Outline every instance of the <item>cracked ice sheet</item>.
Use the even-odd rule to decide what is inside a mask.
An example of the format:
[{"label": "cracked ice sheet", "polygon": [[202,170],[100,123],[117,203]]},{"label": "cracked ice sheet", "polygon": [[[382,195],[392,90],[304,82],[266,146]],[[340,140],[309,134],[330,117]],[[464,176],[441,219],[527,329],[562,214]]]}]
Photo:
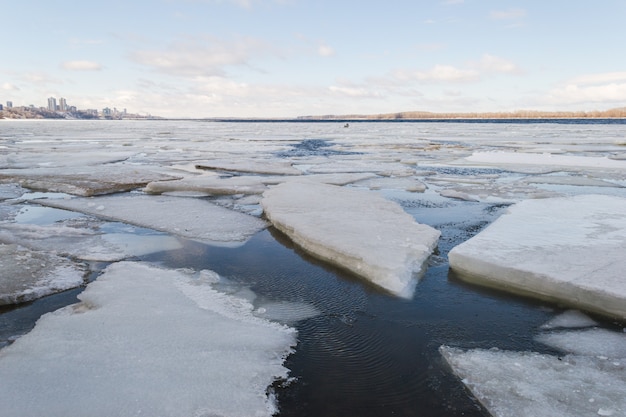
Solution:
[{"label": "cracked ice sheet", "polygon": [[416,277],[423,273],[427,259],[437,245],[440,232],[426,225],[418,223],[398,205],[373,192],[357,190],[305,181],[299,182],[294,181],[279,185],[265,192],[261,203],[267,217],[277,229],[289,236],[294,242],[316,257],[346,269],[397,296],[411,298],[415,289]]},{"label": "cracked ice sheet", "polygon": [[626,198],[598,195],[581,195],[573,197],[536,200],[527,200],[509,208],[506,213],[476,236],[454,248],[449,254],[450,267],[463,279],[472,282],[562,303],[605,315],[622,319],[626,318],[626,281],[623,274],[626,269],[626,258],[623,251],[626,246]]},{"label": "cracked ice sheet", "polygon": [[32,331],[0,351],[0,373],[5,383],[0,384],[0,409],[4,414],[23,417],[84,415],[86,411],[93,417],[144,415],[153,417],[180,416],[271,416],[276,410],[275,400],[266,391],[274,380],[287,378],[289,372],[282,364],[296,342],[296,333],[294,329],[253,316],[251,304],[245,300],[217,292],[201,278],[178,271],[162,269],[141,263],[121,262],[111,266],[78,297],[82,302],[43,316]]},{"label": "cracked ice sheet", "polygon": [[80,286],[84,283],[84,277],[87,270],[86,266],[56,255],[50,252],[38,251],[33,251],[15,244],[0,244],[0,305],[12,304],[31,301],[41,297]]},{"label": "cracked ice sheet", "polygon": [[60,199],[43,199],[35,200],[38,204],[90,214],[103,218],[119,221],[169,233],[191,239],[219,246],[236,247],[242,245],[253,235],[266,227],[266,223],[261,219],[248,215],[223,208],[206,201],[181,197],[143,195],[139,194],[128,194],[86,198]]}]

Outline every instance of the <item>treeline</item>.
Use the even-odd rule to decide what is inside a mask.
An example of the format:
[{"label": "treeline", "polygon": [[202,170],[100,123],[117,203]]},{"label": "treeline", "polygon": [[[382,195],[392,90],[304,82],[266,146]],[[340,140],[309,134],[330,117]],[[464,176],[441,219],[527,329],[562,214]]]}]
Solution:
[{"label": "treeline", "polygon": [[573,111],[569,112],[559,111],[545,111],[523,110],[511,112],[457,112],[441,113],[421,111],[415,111],[367,115],[361,115],[357,114],[343,115],[305,116],[298,118],[307,120],[326,119],[361,119],[384,120],[417,119],[553,119],[570,118],[574,119],[595,118],[626,118],[626,107],[600,111]]}]

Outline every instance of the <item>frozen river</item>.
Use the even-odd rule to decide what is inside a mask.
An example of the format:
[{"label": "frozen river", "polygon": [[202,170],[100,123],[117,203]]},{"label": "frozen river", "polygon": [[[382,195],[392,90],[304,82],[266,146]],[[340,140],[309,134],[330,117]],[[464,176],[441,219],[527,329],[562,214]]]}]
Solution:
[{"label": "frozen river", "polygon": [[[528,200],[578,203],[579,196],[597,196],[608,211],[597,216],[616,220],[603,228],[623,229],[622,199],[626,198],[626,123],[492,123],[360,122],[342,123],[158,121],[1,121],[0,126],[0,337],[0,375],[0,411],[0,415],[65,415],[94,406],[104,415],[223,416],[250,415],[311,416],[504,416],[512,410],[526,410],[522,415],[538,415],[536,405],[548,415],[572,415],[584,405],[580,415],[624,415],[626,410],[621,389],[626,387],[624,318],[618,312],[623,299],[609,312],[572,301],[475,285],[451,270],[447,253],[481,232],[516,204]],[[574,385],[565,386],[551,360],[585,365],[565,378]],[[619,241],[622,235],[613,233],[589,256],[612,265],[607,241]],[[404,273],[400,293],[377,276],[397,269],[396,262]],[[400,262],[385,251],[396,236],[403,251]],[[626,286],[623,274],[606,284],[611,295]],[[368,247],[355,255],[363,264],[348,263],[351,247]],[[285,211],[291,222],[281,229],[276,218]],[[567,228],[584,227],[555,212]],[[403,226],[385,236],[384,221]],[[412,235],[423,233],[428,238],[405,244]],[[588,351],[573,351],[591,337]],[[357,220],[372,227],[345,228]],[[558,265],[558,254],[540,263]],[[617,393],[599,388],[609,380]],[[331,255],[320,255],[319,247],[334,249]],[[583,388],[575,373],[592,382]],[[322,237],[304,233],[311,225]],[[524,368],[516,377],[508,366]],[[313,195],[295,194],[308,186]],[[493,399],[513,397],[504,405]],[[370,218],[356,216],[369,208]],[[320,211],[323,217],[305,217]]]}]

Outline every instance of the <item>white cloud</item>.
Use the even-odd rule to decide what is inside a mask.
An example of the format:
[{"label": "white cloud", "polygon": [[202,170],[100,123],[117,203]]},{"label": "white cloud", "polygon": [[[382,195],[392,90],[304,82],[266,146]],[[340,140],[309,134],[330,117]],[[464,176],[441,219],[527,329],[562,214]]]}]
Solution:
[{"label": "white cloud", "polygon": [[460,4],[464,3],[464,0],[443,0],[442,3],[442,4],[447,5],[451,5]]},{"label": "white cloud", "polygon": [[498,20],[503,20],[520,19],[526,17],[527,13],[526,10],[518,8],[508,9],[510,10],[498,11],[491,11],[489,15],[491,19]]},{"label": "white cloud", "polygon": [[334,49],[327,45],[323,44],[318,47],[318,53],[319,55],[324,57],[333,56],[335,53]]},{"label": "white cloud", "polygon": [[478,81],[480,77],[479,71],[461,69],[448,65],[436,65],[431,70],[425,71],[420,71],[398,70],[393,73],[393,77],[402,81],[412,81],[410,80],[429,82],[469,82]]},{"label": "white cloud", "polygon": [[351,86],[330,86],[329,91],[334,94],[345,96],[353,98],[379,98],[380,94],[370,90],[363,87]]},{"label": "white cloud", "polygon": [[616,105],[626,105],[626,72],[611,72],[609,73],[589,74],[576,77],[553,89],[549,92],[545,100],[550,103],[555,104],[603,104],[607,106]]},{"label": "white cloud", "polygon": [[617,82],[626,82],[626,72],[612,72],[608,73],[591,74],[580,76],[570,80],[570,83],[575,84],[589,85],[592,84],[601,84]]},{"label": "white cloud", "polygon": [[204,37],[206,38],[188,38],[173,43],[164,50],[145,50],[137,51],[131,54],[131,59],[138,63],[151,67],[161,72],[179,76],[224,76],[226,66],[247,65],[252,55],[263,53],[269,49],[263,42],[250,38],[243,38],[232,41],[226,41],[214,38]]},{"label": "white cloud", "polygon": [[82,61],[67,61],[62,64],[62,68],[67,70],[78,71],[100,71],[102,68],[101,64],[93,61]]},{"label": "white cloud", "polygon": [[491,73],[500,73],[519,74],[524,72],[519,68],[512,62],[508,60],[488,54],[484,54],[480,61],[470,65],[484,72]]},{"label": "white cloud", "polygon": [[16,85],[9,83],[3,83],[1,87],[0,88],[5,91],[20,91],[19,87],[16,86]]}]

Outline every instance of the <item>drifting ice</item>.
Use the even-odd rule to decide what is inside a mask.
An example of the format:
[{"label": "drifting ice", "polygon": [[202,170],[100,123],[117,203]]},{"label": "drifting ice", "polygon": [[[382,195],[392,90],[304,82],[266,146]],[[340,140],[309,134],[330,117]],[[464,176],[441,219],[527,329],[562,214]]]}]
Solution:
[{"label": "drifting ice", "polygon": [[559,302],[621,319],[626,318],[626,289],[624,248],[626,248],[626,198],[598,195],[582,195],[574,197],[524,201],[510,208],[508,212],[478,235],[456,247],[449,254],[450,267],[463,279],[481,284]]},{"label": "drifting ice", "polygon": [[411,298],[415,287],[414,274],[422,273],[425,263],[437,244],[440,232],[426,225],[419,224],[397,205],[372,192],[356,191],[347,188],[302,181],[285,183],[275,187],[264,193],[264,198],[261,202],[267,217],[277,229],[288,235],[293,241],[316,257],[346,269],[384,289],[398,296]]},{"label": "drifting ice", "polygon": [[250,302],[214,291],[204,280],[176,271],[161,269],[140,263],[122,262],[111,266],[79,296],[82,302],[43,316],[32,331],[0,351],[0,408],[2,415],[29,417],[41,416],[58,417],[89,415],[94,417],[125,416],[270,416],[277,411],[274,400],[266,391],[276,378],[286,378],[288,371],[282,364],[295,342],[295,329],[253,316]]},{"label": "drifting ice", "polygon": [[135,195],[129,194],[97,197],[92,198],[54,199],[42,199],[35,201],[39,204],[90,214],[103,218],[120,221],[152,229],[171,233],[176,235],[217,245],[228,246],[235,246],[242,245],[252,235],[265,228],[265,222],[255,217],[223,208],[202,200],[164,196]]}]

